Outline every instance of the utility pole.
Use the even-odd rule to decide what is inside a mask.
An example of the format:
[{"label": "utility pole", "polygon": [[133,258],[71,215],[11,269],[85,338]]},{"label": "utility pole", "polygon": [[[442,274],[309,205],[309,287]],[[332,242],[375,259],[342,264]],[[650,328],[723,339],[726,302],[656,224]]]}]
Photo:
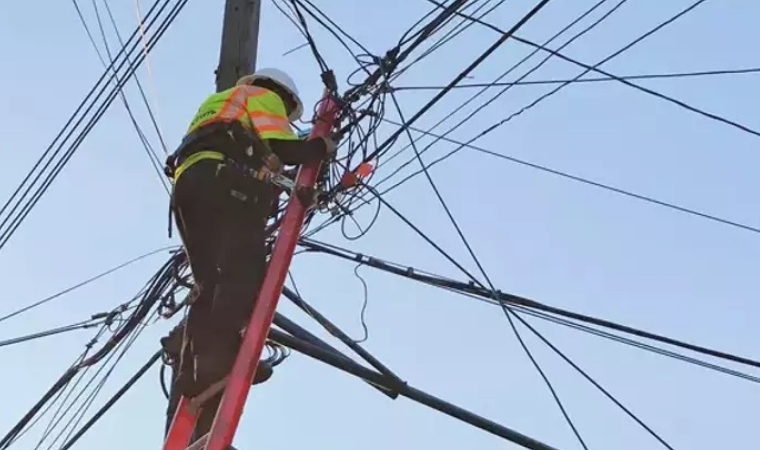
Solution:
[{"label": "utility pole", "polygon": [[261,0],[226,0],[219,65],[216,71],[216,86],[217,92],[233,87],[237,80],[244,75],[252,73],[255,69],[256,64],[261,6]]}]

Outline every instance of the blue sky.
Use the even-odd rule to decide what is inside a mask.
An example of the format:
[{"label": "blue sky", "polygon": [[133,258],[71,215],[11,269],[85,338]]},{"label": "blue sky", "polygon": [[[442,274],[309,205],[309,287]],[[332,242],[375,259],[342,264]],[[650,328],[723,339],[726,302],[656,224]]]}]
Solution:
[{"label": "blue sky", "polygon": [[[430,171],[493,282],[504,291],[752,357],[760,357],[755,345],[758,281],[753,280],[760,253],[760,241],[753,234],[595,189],[466,149]],[[757,137],[699,116],[616,82],[574,84],[475,143],[488,149],[749,224],[760,225]],[[166,237],[167,199],[121,104],[117,100],[0,255],[5,291],[0,316],[140,254],[178,241]],[[369,285],[369,349],[412,384],[562,449],[580,448],[498,308],[363,268],[359,270]],[[239,449],[268,447],[493,449],[517,447],[406,400],[392,402],[363,383],[296,354],[282,366],[268,385],[253,390],[235,442]],[[14,2],[0,6],[0,48],[5,68],[0,75],[0,145],[5,158],[0,170],[0,195],[7,198],[103,71],[70,1],[46,3]],[[541,322],[532,323],[677,449],[729,448],[751,442],[759,392],[752,384]],[[727,3],[713,0],[602,67],[618,75],[745,68],[752,66],[759,4],[748,0]],[[164,135],[174,146],[203,98],[213,90],[224,2],[191,1],[151,55],[152,80],[143,67],[138,74],[156,107]],[[638,450],[661,447],[526,331],[526,341],[554,384],[590,449]],[[5,406],[0,413],[0,431],[8,430],[66,368],[92,337],[92,331],[82,331],[0,349],[5,366],[0,377]],[[164,260],[159,255],[1,325],[0,340],[82,320],[129,299]],[[79,449],[159,448],[165,404],[154,369],[79,443]],[[348,332],[358,337],[362,290],[350,264],[319,255],[297,256],[293,271],[304,297]],[[702,108],[759,129],[757,74],[637,82]],[[428,7],[426,1],[327,2],[322,9],[374,53],[384,53]],[[590,65],[595,63],[691,3],[680,0],[657,2],[632,0],[564,52]],[[336,227],[317,235],[322,240],[457,278],[462,275],[389,212],[385,210],[372,230],[359,241],[347,242]],[[308,105],[320,95],[319,70],[307,49],[282,56],[303,41],[269,1],[264,4],[258,66],[277,66],[293,74]],[[475,268],[424,178],[419,176],[386,198],[473,272]],[[475,26],[401,77],[397,85],[444,85],[499,36]],[[450,136],[465,141],[525,105],[552,87],[515,87]],[[595,1],[553,2],[519,33],[526,38],[543,42]],[[160,322],[147,329],[121,363],[102,394],[101,403],[151,355],[171,323]],[[510,41],[473,73],[472,82],[489,82],[531,49]],[[473,91],[453,91],[415,125],[424,128],[453,113],[441,130],[472,110],[455,110]],[[342,78],[356,67],[330,36],[313,26],[317,43],[331,67]],[[533,3],[527,0],[511,0],[488,17],[491,22],[508,29]],[[573,78],[581,69],[553,59],[529,79]],[[136,25],[134,1],[110,2],[124,36]],[[398,94],[406,115],[411,116],[434,92],[407,91]],[[133,84],[126,91],[145,131],[151,128]],[[453,149],[451,144],[438,143],[423,158],[428,161]],[[308,320],[283,304],[281,310],[316,331]],[[95,27],[90,2],[81,2],[91,26]],[[17,445],[33,449],[35,432]]]}]

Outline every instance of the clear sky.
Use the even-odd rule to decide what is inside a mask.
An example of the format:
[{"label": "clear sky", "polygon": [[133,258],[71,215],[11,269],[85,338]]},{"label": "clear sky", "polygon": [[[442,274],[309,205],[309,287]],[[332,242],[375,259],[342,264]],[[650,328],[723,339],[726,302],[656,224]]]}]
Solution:
[{"label": "clear sky", "polygon": [[[546,174],[466,149],[430,171],[492,280],[500,289],[559,306],[757,358],[757,267],[760,243],[756,235]],[[758,227],[758,137],[710,120],[616,82],[574,84],[476,142],[482,147]],[[167,199],[121,103],[117,100],[0,255],[5,290],[0,315],[36,301],[139,254],[177,242],[166,237]],[[369,291],[367,348],[412,384],[564,450],[580,447],[498,308],[363,268]],[[391,401],[360,381],[294,354],[266,385],[253,390],[236,437],[237,448],[492,449],[517,447],[407,400]],[[7,198],[103,71],[71,2],[19,2],[0,5],[0,150],[0,197]],[[754,441],[760,389],[749,383],[536,320],[534,325],[677,449],[700,450],[749,446]],[[752,67],[760,5],[752,0],[710,1],[603,67],[618,75],[747,68]],[[139,72],[170,145],[175,146],[200,101],[213,90],[224,1],[193,1],[188,5],[151,55],[152,81],[144,68]],[[641,450],[662,447],[529,333],[523,333],[591,449]],[[93,336],[92,329],[0,348],[2,360],[0,430],[4,434],[63,372]],[[129,299],[164,260],[159,255],[0,325],[0,340],[83,320]],[[155,368],[78,445],[79,450],[160,448],[165,404]],[[318,255],[297,256],[293,271],[304,297],[351,334],[359,337],[362,288],[351,264]],[[325,12],[373,52],[383,54],[430,6],[421,0],[319,2]],[[665,80],[636,82],[758,129],[758,75],[733,75]],[[631,0],[564,52],[593,65],[692,2]],[[322,240],[457,278],[464,277],[387,210],[364,238],[349,243],[335,227],[317,235]],[[299,83],[306,105],[314,104],[321,90],[317,66],[307,48],[283,57],[303,39],[269,1],[264,3],[258,65],[287,69]],[[425,179],[419,176],[386,198],[474,272],[474,266]],[[401,77],[397,85],[444,85],[499,36],[483,27],[474,27]],[[553,87],[521,86],[512,89],[450,136],[465,141]],[[101,405],[157,348],[158,340],[173,324],[160,322],[148,328],[119,365],[95,405]],[[544,41],[597,0],[554,1],[519,33],[530,40]],[[470,82],[489,82],[531,50],[510,41],[474,72]],[[474,107],[456,109],[474,90],[461,89],[450,94],[416,125],[427,128],[447,115],[455,116],[437,131],[454,124]],[[356,65],[330,36],[313,25],[315,38],[326,59],[342,80]],[[532,0],[510,0],[488,18],[506,29],[531,7]],[[582,69],[554,59],[528,78],[533,80],[572,78]],[[110,2],[124,36],[136,25],[134,0]],[[407,118],[435,91],[407,91],[398,94]],[[146,133],[152,129],[133,84],[127,94]],[[437,143],[424,157],[426,162],[451,150],[451,144]],[[18,448],[35,448],[40,428],[18,443]],[[91,27],[98,35],[90,2],[80,2]],[[315,331],[309,320],[285,305],[282,310]],[[610,1],[584,25],[617,2]]]}]

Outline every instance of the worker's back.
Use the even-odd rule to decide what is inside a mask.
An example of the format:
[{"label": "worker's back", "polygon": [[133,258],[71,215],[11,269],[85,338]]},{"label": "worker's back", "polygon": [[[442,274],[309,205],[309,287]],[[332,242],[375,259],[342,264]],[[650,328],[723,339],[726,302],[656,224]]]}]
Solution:
[{"label": "worker's back", "polygon": [[296,137],[291,130],[284,104],[278,95],[271,91],[257,86],[244,85],[231,88],[211,95],[202,103],[193,119],[187,132],[188,134],[201,126],[216,122],[238,120],[248,127],[255,127],[263,139],[295,139]]}]

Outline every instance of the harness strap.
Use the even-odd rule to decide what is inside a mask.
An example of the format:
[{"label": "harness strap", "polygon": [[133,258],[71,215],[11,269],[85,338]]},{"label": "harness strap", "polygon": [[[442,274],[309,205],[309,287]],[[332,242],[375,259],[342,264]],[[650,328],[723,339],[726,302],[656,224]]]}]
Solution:
[{"label": "harness strap", "polygon": [[[167,158],[164,173],[175,181],[179,175],[178,170],[184,166],[188,166],[201,159],[211,159],[220,160],[229,159],[256,170],[263,166],[263,158],[272,152],[254,131],[247,128],[239,120],[224,122],[218,122],[205,125],[187,134],[175,152]],[[204,156],[194,156],[201,152]],[[214,149],[213,153],[208,149]]]}]

